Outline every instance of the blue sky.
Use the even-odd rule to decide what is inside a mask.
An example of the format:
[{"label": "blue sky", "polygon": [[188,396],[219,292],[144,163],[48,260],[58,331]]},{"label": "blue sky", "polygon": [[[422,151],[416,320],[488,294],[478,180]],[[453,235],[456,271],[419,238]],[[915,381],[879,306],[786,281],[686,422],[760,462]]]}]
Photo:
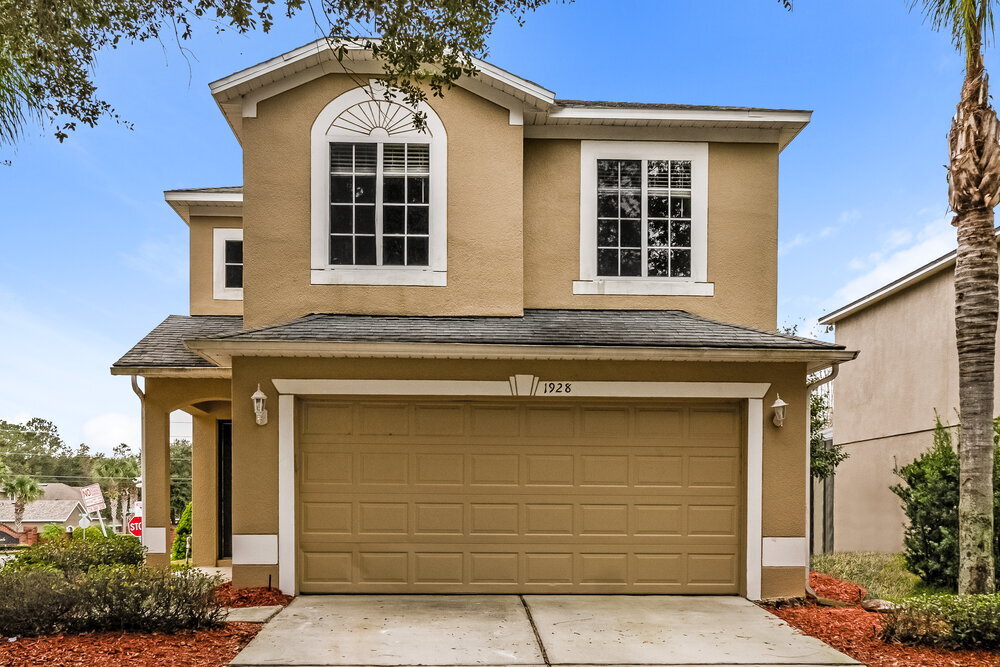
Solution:
[{"label": "blue sky", "polygon": [[[932,32],[906,0],[798,0],[795,12],[785,13],[775,0],[581,0],[549,6],[529,16],[524,28],[505,20],[491,40],[488,61],[556,91],[561,98],[756,106],[815,110],[813,122],[781,156],[779,322],[811,328],[818,316],[951,249],[955,241],[946,211],[945,138],[959,88],[962,63],[944,34]],[[309,20],[282,21],[271,35],[215,35],[209,25],[199,25],[186,60],[172,43],[131,46],[103,55],[96,74],[101,91],[134,126],[134,131],[111,123],[77,132],[61,146],[46,131],[29,137],[0,169],[0,249],[0,418],[19,421],[34,415],[54,420],[67,440],[107,451],[120,440],[137,446],[139,406],[127,379],[108,375],[108,366],[169,313],[187,314],[187,228],[162,200],[163,189],[241,184],[240,148],[209,95],[207,83],[317,38]]]}]

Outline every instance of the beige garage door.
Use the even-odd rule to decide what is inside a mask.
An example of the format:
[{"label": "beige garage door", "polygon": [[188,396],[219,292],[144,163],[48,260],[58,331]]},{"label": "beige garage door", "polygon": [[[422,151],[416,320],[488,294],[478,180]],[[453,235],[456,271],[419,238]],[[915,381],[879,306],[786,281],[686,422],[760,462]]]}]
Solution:
[{"label": "beige garage door", "polygon": [[733,594],[740,592],[741,418],[737,404],[676,403],[619,404],[512,400],[508,401],[304,401],[300,407],[297,452],[298,577],[302,592],[453,592],[680,593]]}]

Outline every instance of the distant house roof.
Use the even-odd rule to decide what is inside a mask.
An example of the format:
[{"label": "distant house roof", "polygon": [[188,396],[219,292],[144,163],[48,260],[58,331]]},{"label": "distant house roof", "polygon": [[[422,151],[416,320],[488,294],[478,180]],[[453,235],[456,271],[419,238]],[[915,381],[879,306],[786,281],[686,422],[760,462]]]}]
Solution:
[{"label": "distant house roof", "polygon": [[[82,504],[73,500],[39,500],[26,504],[23,522],[30,523],[63,522],[72,517],[75,512],[84,510]],[[9,500],[0,500],[0,522],[9,523],[14,521],[14,503]]]},{"label": "distant house roof", "polygon": [[44,483],[40,485],[44,492],[43,500],[71,500],[78,501],[82,500],[82,496],[81,487],[75,487],[62,483]]},{"label": "distant house roof", "polygon": [[244,331],[241,318],[234,316],[170,316],[113,365],[112,373],[135,374],[137,369],[164,367],[197,369],[213,367],[211,362],[193,352],[191,348],[224,364],[229,358],[208,350],[238,347],[288,345],[411,344],[451,344],[463,346],[511,346],[528,351],[534,348],[576,350],[580,348],[747,351],[788,351],[796,353],[846,353],[841,345],[709,320],[683,311],[592,310],[526,309],[521,317],[444,316],[440,317],[327,314],[312,314],[287,323]]}]

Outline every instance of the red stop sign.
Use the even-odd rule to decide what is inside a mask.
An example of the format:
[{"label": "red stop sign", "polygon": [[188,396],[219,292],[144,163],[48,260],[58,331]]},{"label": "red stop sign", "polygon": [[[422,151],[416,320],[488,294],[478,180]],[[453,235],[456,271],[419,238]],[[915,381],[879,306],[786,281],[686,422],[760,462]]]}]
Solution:
[{"label": "red stop sign", "polygon": [[141,537],[142,533],[142,516],[136,516],[131,519],[128,524],[128,532],[134,536]]}]

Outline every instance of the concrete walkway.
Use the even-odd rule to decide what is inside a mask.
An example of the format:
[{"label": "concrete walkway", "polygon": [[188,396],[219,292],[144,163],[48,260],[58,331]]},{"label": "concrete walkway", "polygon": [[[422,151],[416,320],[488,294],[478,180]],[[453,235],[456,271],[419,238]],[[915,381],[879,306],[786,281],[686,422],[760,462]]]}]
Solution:
[{"label": "concrete walkway", "polygon": [[481,666],[668,665],[790,665],[807,666],[860,664],[817,640],[804,635],[748,601],[735,597],[640,596],[477,596],[301,596],[271,620],[231,664],[236,665],[319,665],[389,667],[412,666]]}]

